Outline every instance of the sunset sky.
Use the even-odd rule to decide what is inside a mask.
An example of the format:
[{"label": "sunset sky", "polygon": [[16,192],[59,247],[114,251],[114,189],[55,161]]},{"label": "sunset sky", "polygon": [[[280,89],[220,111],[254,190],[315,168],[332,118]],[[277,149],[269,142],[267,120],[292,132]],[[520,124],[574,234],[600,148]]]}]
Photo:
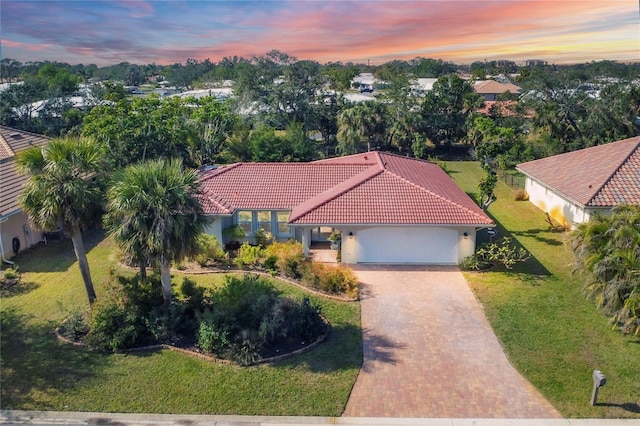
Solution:
[{"label": "sunset sky", "polygon": [[276,49],[301,59],[311,59],[323,63],[336,61],[380,64],[394,59],[435,58],[461,63],[486,60],[505,59],[521,62],[527,59],[544,59],[551,63],[571,63],[605,59],[621,61],[640,61],[639,0],[490,0],[417,0],[413,1],[383,0],[357,1],[353,0],[237,1],[136,1],[114,0],[64,1],[0,0],[2,56],[23,62],[48,60],[61,62],[105,65],[123,62],[167,64],[185,61],[189,58],[216,62],[226,56],[241,56],[248,58]]}]

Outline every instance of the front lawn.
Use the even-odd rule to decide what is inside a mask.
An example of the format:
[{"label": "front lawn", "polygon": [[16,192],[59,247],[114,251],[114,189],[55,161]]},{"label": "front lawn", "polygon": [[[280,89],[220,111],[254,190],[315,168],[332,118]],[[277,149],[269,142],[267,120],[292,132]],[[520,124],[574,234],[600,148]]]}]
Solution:
[{"label": "front lawn", "polygon": [[[22,276],[22,283],[2,296],[0,311],[2,317],[0,351],[2,384],[0,403],[3,409],[63,410],[76,411],[277,415],[338,416],[342,413],[362,361],[362,356],[359,303],[337,302],[310,295],[311,302],[322,306],[322,311],[332,325],[332,331],[327,340],[311,352],[271,365],[263,365],[246,368],[212,363],[167,350],[124,354],[100,354],[78,347],[57,342],[53,330],[69,314],[83,310],[87,304],[86,295],[70,242],[65,241],[29,251],[16,257]],[[110,268],[117,267],[119,257],[115,245],[98,230],[86,236],[91,270],[99,299],[104,290],[103,286]],[[198,284],[211,287],[221,285],[224,276],[219,274],[191,276]],[[276,281],[277,287],[286,294],[303,295],[302,290]],[[182,274],[176,274],[174,283],[182,282]]]},{"label": "front lawn", "polygon": [[[513,365],[550,400],[553,405],[566,417],[640,417],[640,343],[638,339],[622,335],[612,330],[606,318],[599,313],[592,302],[587,300],[582,292],[582,282],[571,274],[572,254],[565,243],[566,233],[551,231],[543,213],[527,201],[514,201],[514,190],[500,181],[496,189],[497,201],[490,205],[488,212],[496,222],[499,236],[510,235],[532,254],[532,259],[508,272],[465,273],[467,280],[485,309],[486,314]],[[448,162],[447,166],[453,179],[470,195],[477,196],[477,184],[483,173],[477,162]],[[600,369],[607,376],[607,383],[600,391],[597,407],[590,407],[593,369]]]}]

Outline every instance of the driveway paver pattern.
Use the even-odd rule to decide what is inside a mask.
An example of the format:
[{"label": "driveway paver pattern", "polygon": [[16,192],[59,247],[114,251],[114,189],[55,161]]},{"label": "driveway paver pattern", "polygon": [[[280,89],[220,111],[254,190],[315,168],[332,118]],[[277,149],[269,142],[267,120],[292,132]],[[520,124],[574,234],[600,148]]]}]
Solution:
[{"label": "driveway paver pattern", "polygon": [[507,359],[480,306],[458,267],[438,266],[357,265],[354,269],[362,285],[363,365],[342,416],[359,417],[499,418],[562,418],[553,406],[526,380],[515,370]]}]

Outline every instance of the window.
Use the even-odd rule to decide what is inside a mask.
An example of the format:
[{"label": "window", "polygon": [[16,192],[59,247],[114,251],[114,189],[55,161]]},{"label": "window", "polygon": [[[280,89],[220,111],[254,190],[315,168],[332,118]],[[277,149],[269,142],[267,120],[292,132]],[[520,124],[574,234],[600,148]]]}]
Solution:
[{"label": "window", "polygon": [[238,225],[243,228],[246,234],[250,234],[253,232],[252,229],[252,212],[250,211],[239,211],[238,214]]},{"label": "window", "polygon": [[258,224],[257,229],[265,229],[263,230],[271,234],[271,211],[258,211],[257,214],[257,218]]},{"label": "window", "polygon": [[290,213],[291,212],[277,212],[277,231],[279,235],[290,235],[291,231],[290,227],[287,223]]}]

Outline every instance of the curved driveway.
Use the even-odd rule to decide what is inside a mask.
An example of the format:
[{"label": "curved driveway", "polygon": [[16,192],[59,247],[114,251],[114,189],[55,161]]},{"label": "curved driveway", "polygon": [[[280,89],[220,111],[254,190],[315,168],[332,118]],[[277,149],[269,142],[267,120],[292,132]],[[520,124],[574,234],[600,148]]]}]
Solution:
[{"label": "curved driveway", "polygon": [[353,268],[362,284],[362,320],[364,347],[363,365],[343,415],[353,417],[420,417],[443,418],[560,418],[559,413],[509,363],[480,306],[457,267],[366,265],[359,265]]}]

